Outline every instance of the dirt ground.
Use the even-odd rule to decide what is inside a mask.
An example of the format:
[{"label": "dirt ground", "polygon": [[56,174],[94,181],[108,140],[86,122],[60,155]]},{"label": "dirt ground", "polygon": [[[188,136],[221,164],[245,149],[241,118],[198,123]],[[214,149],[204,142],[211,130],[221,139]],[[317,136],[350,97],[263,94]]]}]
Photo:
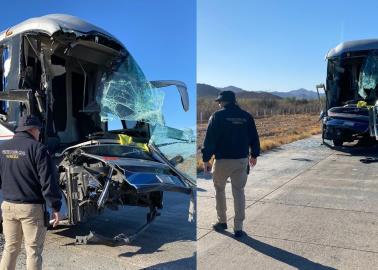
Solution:
[{"label": "dirt ground", "polygon": [[[292,115],[279,115],[255,119],[256,125],[260,139],[261,149],[263,151],[269,150],[282,145],[320,133],[320,129],[319,114],[294,114]],[[197,124],[197,170],[201,170],[201,147],[202,147],[207,127],[207,123]]]}]

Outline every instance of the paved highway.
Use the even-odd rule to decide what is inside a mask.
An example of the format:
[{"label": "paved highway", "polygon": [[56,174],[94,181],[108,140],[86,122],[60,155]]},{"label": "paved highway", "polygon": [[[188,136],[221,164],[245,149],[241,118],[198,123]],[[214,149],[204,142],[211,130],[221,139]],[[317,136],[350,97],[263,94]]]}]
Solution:
[{"label": "paved highway", "polygon": [[343,269],[378,269],[378,163],[366,164],[360,161],[367,157],[378,157],[378,147],[368,149],[350,145],[335,150],[320,144],[320,136],[314,137],[286,145],[265,154],[259,158],[257,165],[250,175],[246,187],[247,200],[245,230],[248,235],[237,241],[233,236],[233,205],[230,184],[227,188],[229,228],[223,235],[212,230],[211,225],[216,219],[214,192],[212,181],[203,177],[198,179],[198,227],[197,231],[198,243],[198,269]]},{"label": "paved highway", "polygon": [[[233,209],[230,185],[227,186],[229,229],[223,234],[215,232],[211,229],[211,223],[216,220],[214,193],[212,181],[202,176],[198,180],[197,244],[195,225],[187,221],[187,213],[190,198],[183,194],[167,193],[165,199],[165,208],[162,212],[162,216],[130,246],[112,247],[104,245],[90,245],[86,246],[74,245],[74,236],[87,234],[91,230],[105,234],[130,233],[144,223],[146,211],[140,208],[128,207],[117,212],[110,211],[86,224],[71,228],[64,228],[48,233],[44,255],[44,269],[195,269],[196,259],[199,269],[362,269],[377,269],[378,263],[378,163],[367,164],[360,161],[367,157],[378,157],[378,147],[362,148],[352,145],[348,145],[342,148],[332,149],[320,144],[319,136],[295,142],[266,153],[259,158],[257,165],[250,174],[246,188],[247,202],[245,230],[248,235],[239,240],[233,239],[232,230]],[[23,251],[18,262],[18,269],[25,269]],[[194,251],[198,248],[197,257]]]},{"label": "paved highway", "polygon": [[[130,245],[113,247],[102,244],[96,245],[75,245],[75,235],[87,235],[91,230],[106,236],[114,236],[121,233],[131,234],[140,226],[144,224],[147,210],[143,208],[131,207],[126,207],[118,211],[106,210],[104,214],[80,226],[61,228],[57,230],[48,232],[43,255],[43,270],[65,269],[86,270],[96,270],[125,269],[129,270],[140,269],[195,269],[196,261],[195,253],[196,249],[196,234],[195,223],[188,221],[188,212],[190,196],[183,194],[166,192],[164,200],[164,208],[153,224]],[[25,252],[23,248],[18,260],[17,269],[26,269],[25,262]],[[0,252],[2,251],[3,243],[1,234],[0,243]]]}]

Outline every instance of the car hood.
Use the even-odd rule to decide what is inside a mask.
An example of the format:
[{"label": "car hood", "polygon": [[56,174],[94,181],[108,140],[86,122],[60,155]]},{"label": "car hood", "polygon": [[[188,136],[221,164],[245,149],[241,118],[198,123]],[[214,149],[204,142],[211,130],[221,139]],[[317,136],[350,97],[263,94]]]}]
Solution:
[{"label": "car hood", "polygon": [[145,193],[155,191],[172,191],[190,194],[194,185],[193,181],[178,171],[166,160],[157,153],[155,153],[155,156],[158,161],[140,159],[130,158],[114,157],[100,156],[89,154],[82,152],[82,155],[99,160],[121,172],[123,176],[123,180],[127,182],[131,187],[135,189],[137,193]]}]

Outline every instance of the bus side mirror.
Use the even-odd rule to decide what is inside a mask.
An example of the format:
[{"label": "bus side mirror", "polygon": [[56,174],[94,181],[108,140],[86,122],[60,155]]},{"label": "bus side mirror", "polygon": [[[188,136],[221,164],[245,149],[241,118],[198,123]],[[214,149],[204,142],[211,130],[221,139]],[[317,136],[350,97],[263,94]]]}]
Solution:
[{"label": "bus side mirror", "polygon": [[160,81],[150,81],[153,87],[159,88],[171,86],[176,86],[176,87],[179,92],[181,99],[182,104],[184,111],[188,111],[189,109],[189,98],[186,84],[180,81],[172,80],[162,80]]},{"label": "bus side mirror", "polygon": [[319,95],[319,89],[323,89],[325,93],[326,91],[327,93],[327,90],[324,83],[323,83],[316,85],[316,88]]}]

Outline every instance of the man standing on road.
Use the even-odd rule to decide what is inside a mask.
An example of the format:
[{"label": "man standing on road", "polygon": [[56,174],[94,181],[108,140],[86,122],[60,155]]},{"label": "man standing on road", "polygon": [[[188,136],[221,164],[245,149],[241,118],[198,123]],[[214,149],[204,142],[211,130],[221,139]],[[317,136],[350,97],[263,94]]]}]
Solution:
[{"label": "man standing on road", "polygon": [[47,206],[53,209],[54,227],[58,225],[60,219],[59,212],[61,205],[61,192],[57,181],[55,169],[46,147],[39,142],[39,138],[41,126],[40,120],[35,116],[30,115],[21,117],[14,138],[0,145],[0,180],[3,198],[3,202],[1,206],[3,222],[3,231],[5,240],[5,244],[0,265],[0,270],[11,270],[15,269],[17,257],[21,248],[22,238],[24,237],[25,248],[26,252],[26,266],[28,270],[35,269],[42,269],[42,252],[47,228],[46,219],[44,213]]},{"label": "man standing on road", "polygon": [[241,237],[243,234],[243,222],[245,218],[245,199],[244,188],[246,184],[250,166],[255,166],[260,152],[260,145],[258,135],[253,117],[247,112],[243,110],[236,104],[236,100],[234,92],[230,91],[221,91],[216,100],[222,109],[214,113],[210,118],[202,151],[205,172],[209,172],[211,168],[210,159],[215,154],[215,159],[212,168],[213,178],[216,194],[216,207],[218,218],[218,222],[212,226],[217,231],[221,231],[227,229],[226,202],[225,188],[227,179],[231,177],[232,191],[234,202],[234,209],[235,213],[234,224],[234,229],[235,237]]}]

